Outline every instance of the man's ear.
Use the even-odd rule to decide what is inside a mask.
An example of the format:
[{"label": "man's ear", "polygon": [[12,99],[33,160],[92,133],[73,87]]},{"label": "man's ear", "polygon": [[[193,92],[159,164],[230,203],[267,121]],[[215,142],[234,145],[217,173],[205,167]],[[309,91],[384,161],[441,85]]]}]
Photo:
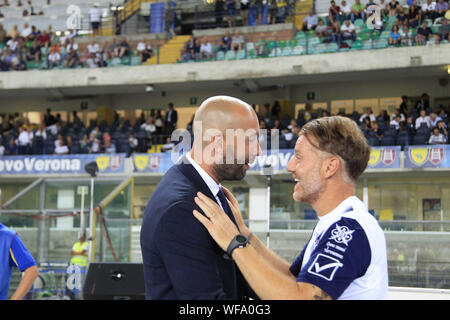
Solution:
[{"label": "man's ear", "polygon": [[338,172],[341,167],[341,162],[339,158],[335,156],[331,156],[323,162],[323,165],[322,165],[324,177],[325,179],[329,179],[333,177]]}]

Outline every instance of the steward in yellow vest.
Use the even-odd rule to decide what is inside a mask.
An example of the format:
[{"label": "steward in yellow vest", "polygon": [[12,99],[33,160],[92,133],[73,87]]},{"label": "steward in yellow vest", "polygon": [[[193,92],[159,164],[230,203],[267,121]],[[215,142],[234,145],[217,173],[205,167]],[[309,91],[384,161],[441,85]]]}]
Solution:
[{"label": "steward in yellow vest", "polygon": [[71,257],[70,264],[73,265],[75,264],[81,267],[85,268],[87,267],[88,259],[88,250],[89,242],[85,241],[86,240],[84,235],[81,235],[78,242],[75,243],[72,248],[71,253]]}]

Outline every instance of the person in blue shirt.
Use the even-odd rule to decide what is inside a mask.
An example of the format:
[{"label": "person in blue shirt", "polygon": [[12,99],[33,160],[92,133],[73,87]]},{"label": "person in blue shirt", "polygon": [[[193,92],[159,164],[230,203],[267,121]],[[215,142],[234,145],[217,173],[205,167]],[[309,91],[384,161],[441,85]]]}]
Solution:
[{"label": "person in blue shirt", "polygon": [[317,300],[334,299],[346,300],[363,299],[370,300],[387,299],[388,287],[388,276],[386,242],[383,231],[376,220],[369,212],[366,206],[356,195],[355,188],[357,179],[366,168],[370,155],[370,148],[363,134],[354,121],[346,117],[334,116],[312,120],[302,127],[294,150],[294,154],[287,166],[287,171],[291,173],[296,182],[293,192],[293,200],[309,203],[317,214],[318,220],[310,239],[293,263],[287,262],[265,246],[250,230],[245,224],[240,211],[238,202],[229,192],[225,192],[238,227],[233,224],[228,216],[212,200],[199,192],[193,201],[203,212],[193,209],[193,214],[205,227],[216,242],[234,261],[257,296],[262,299],[313,299]]},{"label": "person in blue shirt", "polygon": [[21,240],[17,233],[0,223],[0,300],[6,300],[8,297],[10,283],[13,267],[18,268],[23,273],[23,277],[15,291],[10,298],[12,300],[21,300],[29,291],[34,281],[38,275],[38,270],[34,259]]}]

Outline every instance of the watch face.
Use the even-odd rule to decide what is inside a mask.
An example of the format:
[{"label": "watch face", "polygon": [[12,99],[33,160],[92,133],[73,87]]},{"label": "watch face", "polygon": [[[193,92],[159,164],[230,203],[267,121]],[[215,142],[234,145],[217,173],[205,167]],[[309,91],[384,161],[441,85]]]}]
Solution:
[{"label": "watch face", "polygon": [[236,240],[240,243],[244,244],[245,243],[247,239],[242,235],[237,235],[236,238]]}]

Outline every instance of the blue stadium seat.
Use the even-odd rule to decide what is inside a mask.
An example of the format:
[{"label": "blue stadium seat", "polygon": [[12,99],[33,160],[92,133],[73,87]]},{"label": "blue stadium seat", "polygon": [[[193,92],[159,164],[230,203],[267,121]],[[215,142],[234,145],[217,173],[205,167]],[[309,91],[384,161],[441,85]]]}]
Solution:
[{"label": "blue stadium seat", "polygon": [[413,140],[413,144],[416,145],[426,145],[428,141],[428,137],[425,135],[418,133],[414,136]]},{"label": "blue stadium seat", "polygon": [[394,146],[396,144],[396,140],[395,136],[386,136],[386,135],[382,137],[380,141],[381,146]]}]

